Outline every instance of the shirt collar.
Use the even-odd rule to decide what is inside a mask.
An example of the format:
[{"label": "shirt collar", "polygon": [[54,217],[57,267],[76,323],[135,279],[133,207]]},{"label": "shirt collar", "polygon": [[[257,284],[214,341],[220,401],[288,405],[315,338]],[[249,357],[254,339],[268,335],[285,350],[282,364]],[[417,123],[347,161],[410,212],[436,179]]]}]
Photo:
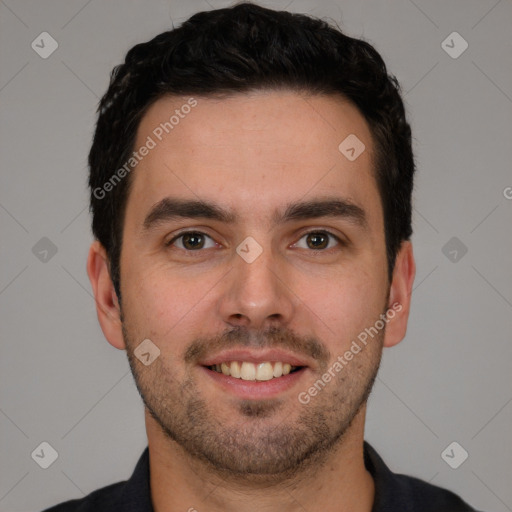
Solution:
[{"label": "shirt collar", "polygon": [[130,479],[125,484],[121,493],[121,509],[125,512],[154,512],[151,499],[150,484],[149,449],[147,446],[139,459]]},{"label": "shirt collar", "polygon": [[[396,493],[398,484],[395,476],[374,449],[368,442],[364,441],[364,463],[366,468],[372,476],[374,480],[375,491],[374,504],[371,512],[376,512],[397,506],[403,505],[403,502],[395,503],[396,498],[399,494]],[[150,487],[149,454],[149,447],[146,447],[138,461],[132,475],[123,488],[121,495],[123,510],[127,512],[154,512],[152,505]]]},{"label": "shirt collar", "polygon": [[373,478],[375,491],[373,508],[371,512],[378,512],[384,510],[400,510],[404,511],[404,504],[403,500],[399,498],[400,494],[398,487],[400,486],[395,475],[388,467],[372,446],[368,442],[364,441],[364,463],[366,468]]}]

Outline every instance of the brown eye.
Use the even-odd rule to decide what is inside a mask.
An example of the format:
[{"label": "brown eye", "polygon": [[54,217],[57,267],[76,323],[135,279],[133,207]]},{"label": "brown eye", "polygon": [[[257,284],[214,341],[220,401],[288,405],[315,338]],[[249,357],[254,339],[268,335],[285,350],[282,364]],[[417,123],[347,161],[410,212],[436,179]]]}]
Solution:
[{"label": "brown eye", "polygon": [[196,233],[188,233],[182,236],[182,240],[183,246],[187,249],[193,249],[191,250],[202,248],[204,245],[204,239],[202,234]]},{"label": "brown eye", "polygon": [[296,246],[303,248],[320,251],[331,248],[334,246],[330,243],[332,238],[338,245],[342,242],[338,237],[331,233],[327,231],[312,231],[304,234],[301,238],[306,240],[306,246],[300,246],[297,242]]},{"label": "brown eye", "polygon": [[[180,249],[188,251],[193,251],[205,248],[205,242],[207,238],[213,241],[209,236],[204,233],[199,232],[195,231],[191,231],[182,233],[174,238],[165,245],[169,246],[176,245]],[[181,238],[181,243],[174,243],[180,241]],[[213,242],[212,248],[215,244]]]},{"label": "brown eye", "polygon": [[313,249],[325,249],[329,242],[328,237],[323,233],[311,233],[307,235],[307,242],[309,247]]}]

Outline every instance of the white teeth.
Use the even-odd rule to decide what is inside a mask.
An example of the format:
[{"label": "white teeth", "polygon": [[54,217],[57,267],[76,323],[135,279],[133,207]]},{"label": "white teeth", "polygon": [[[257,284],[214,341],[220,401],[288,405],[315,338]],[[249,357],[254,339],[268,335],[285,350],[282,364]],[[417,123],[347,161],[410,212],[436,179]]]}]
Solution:
[{"label": "white teeth", "polygon": [[249,362],[243,362],[241,368],[241,378],[244,380],[249,380],[251,381],[256,380],[256,368],[254,364]]},{"label": "white teeth", "polygon": [[229,376],[230,374],[230,369],[227,364],[223,362],[221,365],[221,370],[223,374]]},{"label": "white teeth", "polygon": [[289,374],[291,370],[296,368],[287,363],[277,362],[273,363],[269,362],[264,362],[256,364],[248,362],[231,361],[213,365],[211,368],[219,373],[236,378],[249,381],[265,381],[280,377]]},{"label": "white teeth", "polygon": [[257,365],[256,372],[256,380],[263,381],[269,380],[273,378],[273,370],[272,366],[270,362],[266,362],[264,363],[260,363]]},{"label": "white teeth", "polygon": [[231,376],[237,378],[241,378],[241,374],[240,365],[237,361],[233,361],[231,364],[230,369]]}]

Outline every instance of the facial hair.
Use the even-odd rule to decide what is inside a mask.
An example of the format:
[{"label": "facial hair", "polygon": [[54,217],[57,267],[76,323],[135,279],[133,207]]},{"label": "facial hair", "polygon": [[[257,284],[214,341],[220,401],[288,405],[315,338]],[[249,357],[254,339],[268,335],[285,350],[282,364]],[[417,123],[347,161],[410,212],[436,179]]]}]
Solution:
[{"label": "facial hair", "polygon": [[[341,441],[354,419],[369,397],[380,365],[384,333],[383,329],[306,404],[301,404],[295,394],[285,400],[281,398],[254,400],[237,399],[230,414],[230,418],[239,418],[235,425],[224,425],[216,412],[216,404],[208,403],[201,393],[197,380],[197,373],[187,371],[202,358],[224,349],[243,347],[257,349],[269,347],[287,349],[315,360],[319,367],[314,382],[333,364],[339,354],[332,355],[317,338],[299,336],[287,329],[275,327],[264,332],[255,333],[239,327],[212,338],[193,339],[182,356],[174,359],[178,365],[187,368],[178,372],[175,364],[167,362],[163,342],[157,342],[161,349],[161,355],[149,366],[144,366],[133,354],[138,343],[123,320],[123,332],[129,362],[137,388],[148,411],[170,443],[177,443],[191,456],[223,476],[249,481],[270,482],[285,480],[312,469],[319,469],[328,458],[327,454]],[[297,413],[292,416],[282,413],[291,400],[295,400]],[[340,346],[347,347],[344,341]]]}]

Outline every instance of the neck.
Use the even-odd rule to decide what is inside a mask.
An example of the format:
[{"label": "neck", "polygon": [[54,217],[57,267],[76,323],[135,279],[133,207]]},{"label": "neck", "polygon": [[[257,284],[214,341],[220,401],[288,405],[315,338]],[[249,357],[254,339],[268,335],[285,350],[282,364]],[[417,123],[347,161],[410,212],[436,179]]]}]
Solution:
[{"label": "neck", "polygon": [[371,512],[374,498],[374,481],[364,466],[363,447],[364,425],[366,406],[362,406],[343,438],[326,454],[321,454],[298,474],[281,478],[277,474],[264,479],[250,479],[246,476],[238,478],[219,473],[203,462],[185,452],[178,444],[166,437],[146,410],[146,423],[150,460],[150,478],[151,496],[155,512],[195,511],[222,512],[250,512],[263,509],[269,512],[296,512],[307,510],[322,510],[326,512]]}]

